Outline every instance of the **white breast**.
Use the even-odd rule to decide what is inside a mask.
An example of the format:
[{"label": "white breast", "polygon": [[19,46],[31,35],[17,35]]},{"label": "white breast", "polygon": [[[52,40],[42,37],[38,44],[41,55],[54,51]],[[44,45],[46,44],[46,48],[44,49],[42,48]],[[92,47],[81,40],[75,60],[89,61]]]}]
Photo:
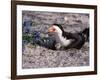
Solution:
[{"label": "white breast", "polygon": [[62,30],[57,26],[52,26],[56,29],[55,34],[56,35],[57,35],[56,37],[57,41],[62,45],[60,46],[64,46],[67,47],[72,41],[72,39],[67,39],[62,36]]},{"label": "white breast", "polygon": [[67,39],[65,38],[61,35],[59,35],[59,37],[60,41],[63,46],[68,46],[72,41],[72,39]]}]

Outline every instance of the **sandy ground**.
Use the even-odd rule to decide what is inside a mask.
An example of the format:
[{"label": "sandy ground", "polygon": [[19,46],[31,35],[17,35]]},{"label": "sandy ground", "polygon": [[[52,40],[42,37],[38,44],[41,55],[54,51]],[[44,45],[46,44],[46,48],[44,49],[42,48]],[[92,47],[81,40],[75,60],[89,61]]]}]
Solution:
[{"label": "sandy ground", "polygon": [[[37,45],[33,45],[29,43],[27,44],[22,43],[24,44],[22,54],[22,68],[44,68],[61,67],[67,67],[71,66],[69,67],[82,66],[88,66],[89,64],[89,42],[86,42],[82,48],[78,50],[76,49],[71,49],[60,51],[61,50],[53,51],[55,50],[50,50],[46,48]],[[48,28],[50,28],[48,27],[54,23],[57,23],[62,25],[65,31],[70,32],[78,32],[83,30],[87,27],[89,27],[89,15],[87,14],[71,13],[61,13],[45,12],[35,12],[27,11],[23,11],[23,22],[26,21],[32,21],[32,26],[27,26],[30,30],[30,32],[36,31],[40,31],[44,33],[46,33]],[[23,33],[25,28],[23,25]],[[45,37],[48,34],[44,34]]]}]

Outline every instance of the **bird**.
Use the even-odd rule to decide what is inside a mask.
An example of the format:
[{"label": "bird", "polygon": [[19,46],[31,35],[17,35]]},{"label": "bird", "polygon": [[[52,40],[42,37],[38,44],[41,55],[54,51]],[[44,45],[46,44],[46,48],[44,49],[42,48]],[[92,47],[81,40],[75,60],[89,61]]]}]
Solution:
[{"label": "bird", "polygon": [[[69,32],[65,32],[62,26],[63,25],[58,24],[54,24],[51,26],[50,27],[48,30],[49,33],[53,33],[51,34],[55,36],[54,38],[56,39],[56,43],[60,43],[59,44],[57,44],[61,46],[58,48],[71,49],[69,48],[81,49],[85,42],[89,40],[89,28],[87,28],[82,31],[73,33]],[[57,48],[57,45],[53,45],[56,46]]]}]

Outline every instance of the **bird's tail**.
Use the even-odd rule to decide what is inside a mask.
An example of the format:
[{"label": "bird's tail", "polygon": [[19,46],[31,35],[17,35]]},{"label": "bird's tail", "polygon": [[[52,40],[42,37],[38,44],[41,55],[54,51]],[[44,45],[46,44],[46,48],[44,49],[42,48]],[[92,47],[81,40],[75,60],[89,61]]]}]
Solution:
[{"label": "bird's tail", "polygon": [[82,33],[84,36],[86,41],[89,41],[89,28],[87,28],[83,30]]}]

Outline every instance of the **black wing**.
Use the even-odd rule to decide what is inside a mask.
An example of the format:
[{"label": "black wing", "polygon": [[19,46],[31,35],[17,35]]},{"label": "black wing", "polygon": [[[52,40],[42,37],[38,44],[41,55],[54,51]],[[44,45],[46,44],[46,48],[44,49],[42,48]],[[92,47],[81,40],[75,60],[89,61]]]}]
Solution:
[{"label": "black wing", "polygon": [[85,42],[85,39],[83,35],[81,34],[83,33],[71,33],[65,32],[65,34],[64,34],[67,38],[68,39],[72,39],[73,40],[71,44],[65,48],[75,48],[80,49]]}]

